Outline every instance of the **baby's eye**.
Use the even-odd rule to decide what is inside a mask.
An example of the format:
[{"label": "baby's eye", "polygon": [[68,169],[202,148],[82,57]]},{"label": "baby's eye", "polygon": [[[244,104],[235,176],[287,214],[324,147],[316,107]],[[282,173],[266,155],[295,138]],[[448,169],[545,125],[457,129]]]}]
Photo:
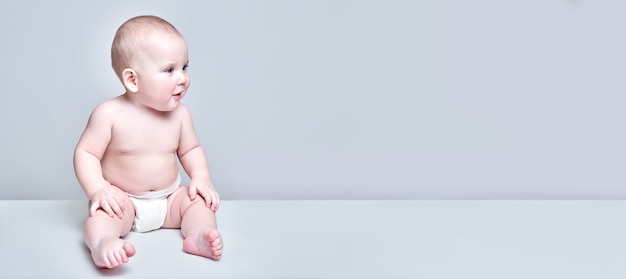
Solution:
[{"label": "baby's eye", "polygon": [[173,72],[173,68],[169,67],[171,68],[168,68],[164,71],[168,73],[172,73]]},{"label": "baby's eye", "polygon": [[184,65],[183,68],[184,72],[185,71],[187,70],[189,66],[188,65]]}]

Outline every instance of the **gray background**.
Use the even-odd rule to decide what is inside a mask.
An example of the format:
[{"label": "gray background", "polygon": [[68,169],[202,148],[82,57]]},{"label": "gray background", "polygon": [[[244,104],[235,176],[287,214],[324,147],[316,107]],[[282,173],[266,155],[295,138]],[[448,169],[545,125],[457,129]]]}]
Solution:
[{"label": "gray background", "polygon": [[176,26],[189,42],[192,85],[184,102],[192,109],[197,130],[209,158],[214,181],[224,199],[626,199],[624,110],[626,1],[547,0],[511,1],[488,0],[350,1],[0,1],[0,77],[3,88],[0,115],[0,199],[84,199],[72,169],[72,152],[94,105],[123,91],[110,66],[109,47],[116,28],[131,16],[156,13]]}]

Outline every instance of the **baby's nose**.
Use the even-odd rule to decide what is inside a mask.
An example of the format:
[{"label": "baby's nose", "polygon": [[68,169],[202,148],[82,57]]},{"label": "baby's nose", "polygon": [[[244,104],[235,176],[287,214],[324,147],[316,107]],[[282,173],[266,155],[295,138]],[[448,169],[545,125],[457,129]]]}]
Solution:
[{"label": "baby's nose", "polygon": [[186,84],[189,78],[187,74],[185,73],[180,73],[177,78],[177,83],[178,85],[182,85]]}]

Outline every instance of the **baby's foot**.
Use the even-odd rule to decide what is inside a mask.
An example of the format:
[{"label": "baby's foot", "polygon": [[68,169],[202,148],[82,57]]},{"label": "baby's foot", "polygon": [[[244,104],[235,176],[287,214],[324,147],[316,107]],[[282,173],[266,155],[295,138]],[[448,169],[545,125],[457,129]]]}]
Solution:
[{"label": "baby's foot", "polygon": [[206,257],[215,260],[219,260],[222,254],[222,250],[223,246],[222,238],[219,232],[215,229],[209,229],[195,235],[191,235],[184,239],[183,246],[183,250],[188,253],[192,254]]},{"label": "baby's foot", "polygon": [[113,238],[111,239],[104,239],[93,249],[91,254],[94,262],[97,267],[104,268],[114,268],[128,262],[129,258],[135,254],[135,248],[129,243],[121,239],[117,238]]}]

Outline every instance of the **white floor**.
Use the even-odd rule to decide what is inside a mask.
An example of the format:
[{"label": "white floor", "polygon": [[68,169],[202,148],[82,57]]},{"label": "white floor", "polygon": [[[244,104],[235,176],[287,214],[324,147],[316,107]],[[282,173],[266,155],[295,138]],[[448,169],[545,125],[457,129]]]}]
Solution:
[{"label": "white floor", "polygon": [[222,260],[218,262],[186,254],[181,249],[179,230],[161,230],[144,234],[132,233],[126,238],[137,248],[137,253],[128,264],[115,270],[100,270],[93,267],[88,252],[82,242],[82,226],[87,213],[87,201],[6,201],[0,201],[0,278],[240,278],[539,278],[626,278],[626,201],[224,201],[217,218],[225,241],[225,252]]}]

